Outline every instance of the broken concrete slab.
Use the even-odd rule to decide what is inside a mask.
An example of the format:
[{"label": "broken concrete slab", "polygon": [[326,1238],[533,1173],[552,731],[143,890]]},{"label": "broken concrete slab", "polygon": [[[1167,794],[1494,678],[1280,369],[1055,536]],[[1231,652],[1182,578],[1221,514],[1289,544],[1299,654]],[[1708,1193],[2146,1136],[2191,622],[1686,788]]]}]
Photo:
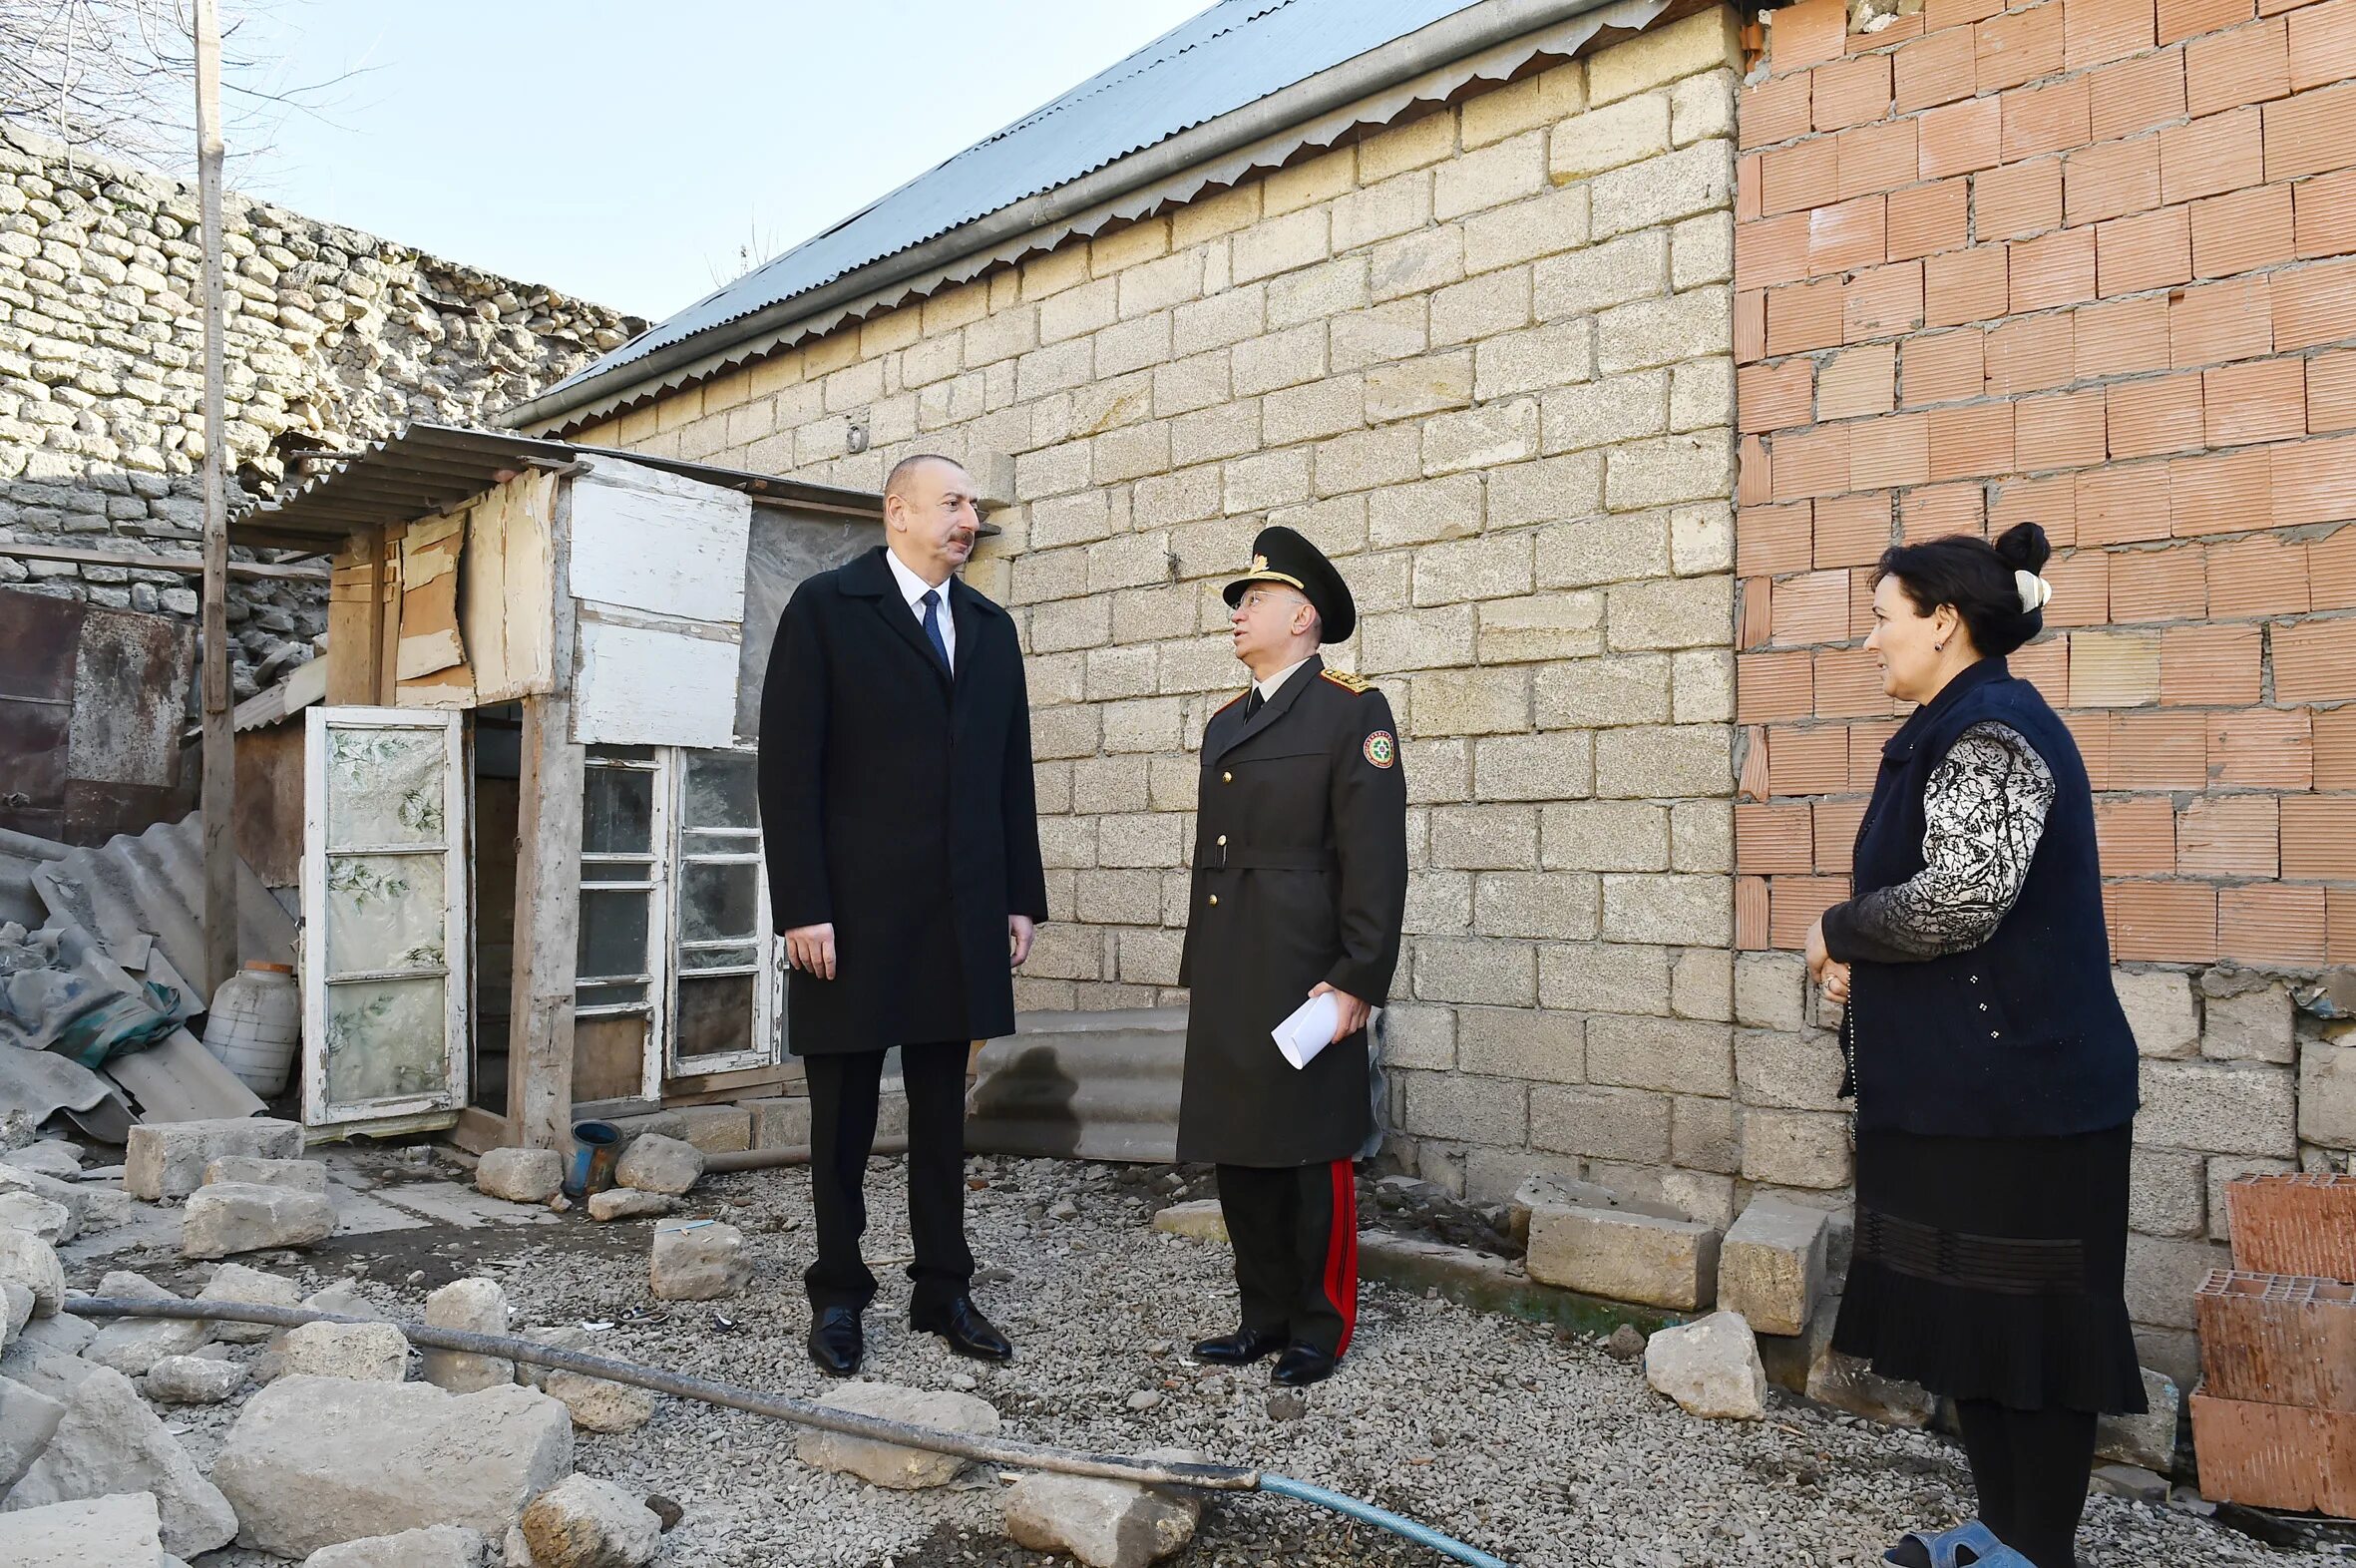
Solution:
[{"label": "broken concrete slab", "polygon": [[12,1283],[29,1292],[33,1300],[32,1315],[38,1319],[60,1312],[65,1298],[64,1270],[52,1245],[26,1230],[0,1230],[0,1283]]},{"label": "broken concrete slab", "polygon": [[555,1196],[562,1186],[564,1159],[559,1150],[502,1147],[486,1151],[477,1162],[476,1188],[485,1194],[511,1202],[541,1204]]},{"label": "broken concrete slab", "polygon": [[[880,1486],[896,1489],[919,1489],[945,1485],[955,1477],[966,1462],[955,1456],[860,1438],[808,1427],[797,1434],[795,1457],[811,1467],[852,1474]],[[816,1402],[829,1407],[959,1433],[989,1435],[999,1430],[996,1410],[982,1398],[962,1392],[918,1389],[887,1383],[853,1383],[828,1392]]]},{"label": "broken concrete slab", "polygon": [[1691,1414],[1708,1418],[1754,1420],[1765,1419],[1767,1379],[1753,1332],[1742,1314],[1724,1310],[1692,1323],[1664,1329],[1649,1338],[1643,1360],[1648,1382]]},{"label": "broken concrete slab", "polygon": [[2174,1380],[2149,1368],[2140,1369],[2148,1409],[2143,1415],[2105,1415],[2098,1421],[2096,1454],[2099,1459],[2166,1474],[2173,1471],[2180,1406],[2180,1392]]},{"label": "broken concrete slab", "polygon": [[67,1209],[78,1225],[88,1225],[90,1190],[80,1184],[0,1164],[0,1192],[25,1192],[57,1204]]},{"label": "broken concrete slab", "polygon": [[739,1103],[671,1107],[642,1115],[610,1118],[610,1123],[629,1140],[648,1134],[657,1134],[690,1143],[707,1154],[744,1151],[753,1147],[755,1113],[751,1105]]},{"label": "broken concrete slab", "polygon": [[426,1383],[365,1383],[336,1378],[288,1375],[252,1397],[241,1412],[213,1466],[213,1477],[237,1509],[239,1544],[298,1559],[325,1546],[446,1523],[502,1540],[529,1501],[573,1469],[573,1427],[566,1407],[542,1393],[512,1384],[460,1396]]},{"label": "broken concrete slab", "polygon": [[1826,1348],[1811,1365],[1804,1391],[1806,1398],[1879,1423],[1916,1428],[1928,1425],[1936,1409],[1936,1398],[1917,1384],[1878,1375],[1863,1362]]},{"label": "broken concrete slab", "polygon": [[328,1170],[323,1162],[307,1159],[283,1159],[231,1155],[215,1158],[207,1163],[203,1175],[203,1185],[228,1182],[275,1186],[324,1195],[328,1192]]},{"label": "broken concrete slab", "polygon": [[183,1255],[192,1258],[219,1258],[239,1253],[275,1249],[308,1247],[326,1239],[334,1232],[333,1208],[324,1194],[250,1183],[220,1183],[201,1187],[189,1195],[183,1219]]},{"label": "broken concrete slab", "polygon": [[807,1148],[811,1141],[811,1112],[808,1096],[783,1096],[750,1100],[742,1103],[751,1115],[751,1147],[764,1150]]},{"label": "broken concrete slab", "polygon": [[592,1220],[601,1222],[630,1219],[667,1217],[676,1207],[676,1201],[667,1195],[628,1188],[613,1188],[592,1194],[588,1198],[588,1209]]},{"label": "broken concrete slab", "polygon": [[521,1528],[537,1568],[638,1568],[652,1559],[659,1547],[662,1521],[636,1498],[610,1482],[576,1473],[536,1497],[522,1513]]},{"label": "broken concrete slab", "polygon": [[0,1153],[0,1162],[22,1170],[66,1181],[80,1180],[82,1172],[77,1146],[56,1141],[42,1141],[16,1150]]},{"label": "broken concrete slab", "polygon": [[[1196,1494],[1179,1488],[1156,1488],[1128,1482],[1039,1472],[1022,1475],[1005,1494],[1004,1515],[1008,1535],[1018,1544],[1035,1551],[1066,1553],[1088,1568],[1140,1568],[1177,1552],[1190,1541],[1200,1520],[1201,1504]],[[1195,1461],[1203,1455],[1163,1449],[1146,1451],[1139,1457],[1167,1461]]]},{"label": "broken concrete slab", "polygon": [[[292,1309],[302,1305],[299,1287],[289,1280],[233,1262],[221,1264],[196,1299],[200,1302],[268,1306]],[[269,1325],[219,1321],[213,1325],[214,1338],[227,1344],[253,1344],[269,1339],[276,1331]]]},{"label": "broken concrete slab", "polygon": [[144,1491],[57,1503],[0,1513],[0,1560],[15,1568],[144,1568],[164,1560],[158,1500]]},{"label": "broken concrete slab", "polygon": [[742,1233],[733,1226],[708,1220],[660,1227],[653,1238],[649,1276],[652,1293],[662,1300],[710,1300],[738,1295],[751,1283],[752,1262],[744,1247]]},{"label": "broken concrete slab", "polygon": [[227,1399],[246,1384],[248,1373],[243,1364],[195,1355],[169,1356],[152,1365],[143,1381],[143,1388],[150,1400],[161,1403],[194,1404],[215,1404]]},{"label": "broken concrete slab", "polygon": [[1216,1198],[1169,1205],[1153,1216],[1152,1226],[1155,1230],[1199,1240],[1226,1244],[1230,1241],[1221,1204]]},{"label": "broken concrete slab", "polygon": [[44,1450],[64,1413],[65,1402],[7,1377],[0,1377],[0,1496],[4,1496]]},{"label": "broken concrete slab", "polygon": [[304,1560],[301,1568],[481,1568],[489,1542],[480,1531],[442,1525],[388,1535],[369,1537],[320,1548]]},{"label": "broken concrete slab", "polygon": [[[456,1280],[428,1295],[424,1322],[432,1327],[489,1335],[505,1335],[508,1331],[508,1309],[503,1288],[494,1280],[479,1277]],[[421,1352],[423,1380],[461,1394],[515,1381],[515,1366],[511,1360],[425,1347]]]},{"label": "broken concrete slab", "polygon": [[704,1173],[705,1152],[684,1140],[647,1132],[630,1143],[614,1169],[617,1184],[637,1190],[675,1196],[685,1194]]},{"label": "broken concrete slab", "polygon": [[78,1233],[79,1227],[72,1212],[64,1206],[28,1191],[12,1190],[0,1193],[0,1228],[28,1231],[54,1247],[72,1239]]},{"label": "broken concrete slab", "polygon": [[1720,1237],[1710,1225],[1618,1210],[1540,1206],[1532,1209],[1525,1265],[1530,1276],[1540,1282],[1614,1300],[1687,1311],[1710,1305],[1715,1296]]},{"label": "broken concrete slab", "polygon": [[[211,1325],[198,1320],[127,1317],[106,1321],[82,1354],[85,1359],[134,1378],[143,1377],[162,1358],[190,1354],[212,1339]],[[136,1272],[114,1271],[103,1276],[97,1292],[100,1297],[149,1301],[179,1301],[177,1294]]]},{"label": "broken concrete slab", "polygon": [[150,1407],[130,1379],[111,1370],[94,1367],[69,1399],[50,1441],[0,1506],[11,1510],[137,1492],[153,1492],[159,1508],[163,1548],[187,1559],[225,1545],[237,1534],[237,1518],[223,1492],[199,1472],[195,1462]]},{"label": "broken concrete slab", "polygon": [[1723,1239],[1719,1262],[1717,1300],[1722,1307],[1742,1313],[1756,1334],[1796,1335],[1804,1330],[1824,1290],[1829,1231],[1828,1212],[1768,1193],[1755,1197]]},{"label": "broken concrete slab", "polygon": [[152,1201],[184,1197],[203,1187],[205,1167],[214,1159],[237,1155],[273,1159],[298,1159],[304,1146],[303,1128],[297,1123],[273,1118],[253,1117],[170,1122],[145,1122],[132,1126],[126,1145],[124,1188],[134,1196]]},{"label": "broken concrete slab", "polygon": [[403,1382],[406,1377],[409,1343],[399,1328],[387,1323],[340,1324],[313,1322],[289,1330],[277,1349],[279,1376],[320,1377],[373,1382]]},{"label": "broken concrete slab", "polygon": [[546,1392],[566,1404],[577,1427],[608,1434],[637,1430],[653,1417],[656,1396],[649,1390],[560,1369],[547,1370],[542,1385]]}]

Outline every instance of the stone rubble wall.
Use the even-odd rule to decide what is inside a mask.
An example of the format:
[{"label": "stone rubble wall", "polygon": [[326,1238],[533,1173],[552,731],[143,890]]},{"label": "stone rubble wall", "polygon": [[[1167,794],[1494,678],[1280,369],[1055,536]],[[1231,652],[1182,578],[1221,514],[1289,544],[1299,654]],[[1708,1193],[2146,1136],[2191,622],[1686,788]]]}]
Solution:
[{"label": "stone rubble wall", "polygon": [[[201,274],[196,190],[88,157],[15,129],[0,129],[0,539],[86,549],[194,555],[201,544]],[[643,327],[640,320],[231,194],[224,198],[226,436],[231,473],[246,494],[266,494],[297,451],[349,449],[416,419],[471,425],[542,390]],[[236,690],[241,697],[312,655],[311,639],[325,630],[325,585],[232,581],[229,604]],[[194,617],[197,584],[176,573],[0,557],[0,584]]]}]

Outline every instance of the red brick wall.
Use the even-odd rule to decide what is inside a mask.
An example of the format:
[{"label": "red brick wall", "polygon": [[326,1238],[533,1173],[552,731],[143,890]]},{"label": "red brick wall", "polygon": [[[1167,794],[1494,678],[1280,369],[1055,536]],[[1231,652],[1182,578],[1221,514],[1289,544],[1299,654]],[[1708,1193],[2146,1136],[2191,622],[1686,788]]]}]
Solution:
[{"label": "red brick wall", "polygon": [[1795,948],[1818,909],[1844,893],[1849,845],[1882,741],[1898,719],[1866,651],[1869,565],[1890,542],[2039,521],[2057,545],[2048,635],[2014,660],[2068,716],[2097,788],[2109,911],[2119,960],[2308,968],[2356,960],[2356,0],[1937,0],[1873,33],[1850,33],[1841,0],[1812,0],[1769,14],[1767,58],[1741,96],[1735,326],[1741,432],[1739,709],[1748,748],[1737,828],[1739,946]]}]

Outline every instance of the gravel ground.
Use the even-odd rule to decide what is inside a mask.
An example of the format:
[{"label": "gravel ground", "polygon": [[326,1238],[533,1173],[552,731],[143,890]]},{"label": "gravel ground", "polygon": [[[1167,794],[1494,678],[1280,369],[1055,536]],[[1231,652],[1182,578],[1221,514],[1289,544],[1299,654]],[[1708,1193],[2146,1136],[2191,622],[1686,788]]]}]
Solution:
[{"label": "gravel ground", "polygon": [[[1968,1478],[1959,1447],[1933,1434],[1871,1427],[1775,1393],[1767,1422],[1720,1423],[1689,1418],[1593,1342],[1374,1285],[1365,1289],[1357,1340],[1340,1375],[1315,1390],[1305,1418],[1272,1419],[1265,1367],[1235,1374],[1192,1366],[1182,1352],[1195,1337],[1232,1326],[1227,1251],[1150,1231],[1150,1199],[1133,1177],[1100,1166],[975,1159],[968,1209],[982,1305],[1018,1346],[1010,1368],[964,1363],[904,1326],[906,1229],[900,1166],[880,1160],[872,1171],[869,1257],[887,1283],[869,1322],[867,1375],[917,1386],[972,1386],[1000,1410],[1004,1435],[1101,1451],[1175,1445],[1320,1483],[1409,1514],[1528,1568],[1791,1568],[1872,1563],[1902,1529],[1952,1524],[1968,1510]],[[598,1353],[790,1394],[815,1396],[831,1385],[806,1361],[798,1271],[810,1251],[807,1177],[787,1170],[707,1178],[685,1208],[742,1226],[760,1261],[750,1294],[723,1304],[657,1304],[645,1288],[648,1222],[406,1232],[334,1242],[293,1266],[249,1259],[316,1285],[364,1266],[363,1291],[391,1314],[418,1316],[425,1291],[465,1272],[501,1278],[521,1326],[588,1321],[613,1324],[593,1337]],[[685,1506],[659,1562],[680,1565],[1045,1565],[1054,1560],[1013,1547],[1000,1532],[1000,1482],[973,1469],[954,1487],[923,1493],[884,1492],[794,1462],[790,1427],[751,1415],[665,1398],[650,1426],[628,1436],[580,1435],[578,1467]],[[1437,1555],[1282,1498],[1238,1496],[1217,1499],[1174,1568],[1434,1564]],[[2347,1559],[2276,1551],[2186,1511],[2094,1497],[2079,1539],[2084,1568],[2321,1568]],[[167,1413],[207,1463],[234,1408]],[[260,1568],[274,1560],[233,1550],[200,1558],[198,1568]]]}]

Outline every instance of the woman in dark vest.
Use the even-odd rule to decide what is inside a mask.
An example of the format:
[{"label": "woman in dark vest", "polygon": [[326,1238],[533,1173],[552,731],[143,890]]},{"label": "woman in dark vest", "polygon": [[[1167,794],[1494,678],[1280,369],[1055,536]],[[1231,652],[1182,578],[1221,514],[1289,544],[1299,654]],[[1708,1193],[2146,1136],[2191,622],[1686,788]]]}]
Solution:
[{"label": "woman in dark vest", "polygon": [[1966,535],[1890,549],[1877,566],[1872,636],[1888,695],[1917,707],[1887,744],[1854,851],[1852,898],[1826,912],[1806,938],[1810,972],[1845,1008],[1841,1037],[1855,1106],[1856,1246],[1833,1346],[1955,1400],[1981,1515],[1955,1532],[1903,1538],[1888,1559],[1910,1567],[2071,1568],[2100,1413],[2146,1408],[2124,1290],[2132,1120],[2138,1108],[2137,1050],[2112,982],[2090,784],[2070,731],[2033,686],[2009,673],[2005,656],[2041,631],[2050,587],[2037,574],[2051,553],[2041,528],[2023,523],[1993,545]]}]

